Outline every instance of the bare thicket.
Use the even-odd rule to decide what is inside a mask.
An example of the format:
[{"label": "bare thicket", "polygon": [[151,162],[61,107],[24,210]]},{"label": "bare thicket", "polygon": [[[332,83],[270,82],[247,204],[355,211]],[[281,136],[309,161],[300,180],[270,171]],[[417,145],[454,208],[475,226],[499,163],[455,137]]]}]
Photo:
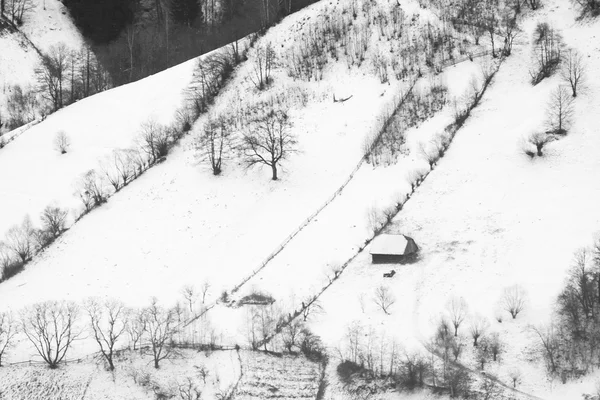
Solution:
[{"label": "bare thicket", "polygon": [[315,316],[323,313],[323,307],[319,300],[313,299],[302,303],[302,309],[301,314],[305,323],[311,316]]},{"label": "bare thicket", "polygon": [[218,115],[220,116],[207,118],[203,128],[196,138],[195,143],[196,148],[203,160],[210,165],[214,175],[219,175],[222,171],[223,162],[227,154],[231,149],[231,138],[233,121],[230,117],[223,115]]},{"label": "bare thicket", "polygon": [[490,325],[488,319],[478,314],[471,318],[469,328],[471,337],[473,340],[473,346],[476,347],[478,346],[478,340],[486,335],[488,329]]},{"label": "bare thicket", "polygon": [[[14,85],[8,88],[8,94],[6,100],[6,107],[8,114],[8,118],[5,124],[7,129],[10,130],[15,129],[35,119],[39,107],[39,103],[36,88],[23,88],[18,85]],[[2,127],[2,123],[0,120],[0,128]]]},{"label": "bare thicket", "polygon": [[41,216],[41,220],[43,229],[55,238],[64,232],[66,228],[66,222],[68,214],[67,210],[54,205],[48,205],[43,211]]},{"label": "bare thicket", "polygon": [[576,97],[578,93],[578,89],[585,83],[586,74],[585,73],[585,67],[582,55],[576,49],[570,49],[565,56],[562,64],[561,75],[564,81],[568,83],[571,89],[573,97]]},{"label": "bare thicket", "polygon": [[439,159],[439,154],[435,149],[429,148],[425,144],[421,142],[418,147],[419,152],[421,155],[427,162],[431,170],[432,169],[433,169],[436,163]]},{"label": "bare thicket", "polygon": [[562,38],[560,34],[557,30],[546,23],[541,23],[537,25],[534,35],[533,65],[530,70],[531,81],[534,85],[551,76],[558,68],[562,58]]},{"label": "bare thicket", "polygon": [[47,54],[42,54],[42,59],[36,70],[36,76],[42,92],[42,96],[51,103],[55,111],[61,108],[65,103],[65,94],[67,83],[67,79],[70,51],[63,42],[50,48]]},{"label": "bare thicket", "polygon": [[299,319],[295,319],[292,321],[283,328],[282,334],[282,338],[284,346],[288,352],[292,352],[294,348],[299,347],[302,338],[302,334],[304,327],[304,323]]},{"label": "bare thicket", "polygon": [[77,323],[79,313],[79,309],[77,305],[71,302],[61,301],[49,301],[42,303],[38,303],[22,310],[20,319],[22,332],[33,345],[39,355],[48,365],[52,369],[56,368],[65,358],[74,341],[80,337],[82,332]]},{"label": "bare thicket", "polygon": [[70,140],[66,132],[62,131],[57,132],[57,133],[54,140],[54,146],[57,151],[61,154],[66,154],[68,151],[70,147]]},{"label": "bare thicket", "polygon": [[546,112],[547,122],[548,129],[553,133],[558,134],[566,134],[572,121],[574,115],[573,98],[564,86],[560,86],[551,93]]},{"label": "bare thicket", "polygon": [[454,337],[458,336],[458,330],[461,325],[466,318],[468,313],[468,306],[465,300],[461,297],[453,297],[447,302],[446,307],[446,312],[447,310],[449,320],[454,328]]},{"label": "bare thicket", "polygon": [[158,369],[161,361],[173,357],[177,355],[176,349],[171,345],[173,337],[177,331],[176,314],[173,309],[166,309],[159,305],[157,299],[153,298],[150,305],[145,310],[145,314],[146,320],[145,329],[149,341],[154,363],[154,367]]},{"label": "bare thicket", "polygon": [[35,5],[33,0],[2,0],[2,10],[11,21],[13,23],[17,25],[22,25],[26,16],[30,13],[35,9]]},{"label": "bare thicket", "polygon": [[195,383],[193,378],[189,377],[186,377],[183,383],[179,383],[177,388],[179,395],[180,400],[201,400],[202,396],[202,391],[200,387]]},{"label": "bare thicket", "polygon": [[2,361],[3,357],[7,354],[8,350],[15,344],[15,337],[18,332],[18,326],[17,322],[11,312],[0,312],[0,367],[2,367]]},{"label": "bare thicket", "polygon": [[30,217],[26,216],[21,224],[11,227],[6,234],[4,243],[5,247],[9,250],[23,263],[28,262],[34,254],[36,249],[35,244],[35,230],[32,224]]},{"label": "bare thicket", "polygon": [[583,17],[588,16],[592,17],[596,17],[600,15],[600,0],[571,0],[572,3],[578,6],[581,10],[581,16]]},{"label": "bare thicket", "polygon": [[540,341],[540,346],[545,360],[548,373],[552,375],[558,372],[561,354],[559,335],[554,324],[550,324],[550,325],[531,328],[538,337]]},{"label": "bare thicket", "polygon": [[258,90],[262,90],[271,83],[271,73],[276,61],[276,54],[270,42],[262,46],[257,47],[252,68],[252,73],[250,78]]},{"label": "bare thicket", "polygon": [[373,300],[377,306],[379,306],[388,316],[390,313],[390,308],[394,305],[396,301],[395,297],[388,287],[382,285],[376,288],[374,295]]},{"label": "bare thicket", "polygon": [[278,180],[278,167],[282,161],[287,159],[292,154],[297,152],[297,140],[295,135],[291,131],[291,122],[287,111],[271,109],[260,113],[260,115],[252,120],[246,131],[243,135],[241,148],[246,164],[250,167],[258,164],[262,164],[270,167],[272,171],[272,180]]},{"label": "bare thicket", "polygon": [[505,311],[509,312],[513,319],[516,319],[517,315],[522,312],[525,307],[526,303],[526,292],[521,286],[517,285],[513,285],[504,289],[501,301],[502,306]]},{"label": "bare thicket", "polygon": [[82,175],[77,184],[77,189],[76,193],[81,200],[87,213],[89,210],[106,202],[108,194],[106,186],[103,177],[94,170],[92,169]]},{"label": "bare thicket", "polygon": [[155,162],[162,157],[166,156],[169,150],[171,131],[170,133],[169,128],[159,124],[153,120],[148,120],[141,125],[140,130],[140,134],[138,138],[139,145],[142,150],[149,158],[152,163]]},{"label": "bare thicket", "polygon": [[85,302],[84,307],[89,318],[89,324],[93,337],[100,349],[100,352],[110,371],[114,370],[114,358],[115,348],[121,337],[126,331],[127,318],[126,309],[123,303],[113,299],[101,300],[92,298]]}]

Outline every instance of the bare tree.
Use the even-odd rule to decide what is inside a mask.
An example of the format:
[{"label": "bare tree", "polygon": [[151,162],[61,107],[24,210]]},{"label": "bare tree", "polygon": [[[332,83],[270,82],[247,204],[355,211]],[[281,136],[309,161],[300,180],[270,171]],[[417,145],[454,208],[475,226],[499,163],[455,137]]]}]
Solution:
[{"label": "bare tree", "polygon": [[57,133],[54,140],[54,146],[57,151],[61,154],[66,154],[70,147],[70,140],[66,133],[67,132],[62,131],[57,132]]},{"label": "bare tree", "polygon": [[24,17],[35,8],[33,0],[6,0],[6,4],[3,0],[3,13],[5,8],[8,14],[8,15],[13,23],[18,25],[22,25],[24,21]]},{"label": "bare tree", "polygon": [[35,304],[23,310],[21,314],[21,330],[33,345],[40,356],[48,365],[52,369],[57,368],[60,363],[64,360],[68,351],[71,347],[73,342],[79,338],[82,332],[77,325],[77,321],[79,314],[79,309],[75,303],[63,301],[59,302],[55,301],[49,301]]},{"label": "bare tree", "polygon": [[388,315],[390,314],[389,311],[396,301],[395,297],[389,289],[388,287],[384,286],[379,286],[375,291],[374,297],[374,301],[376,305],[377,305]]},{"label": "bare tree", "polygon": [[490,325],[488,320],[484,317],[480,315],[475,315],[470,322],[470,334],[473,340],[474,347],[478,347],[478,340],[485,335]]},{"label": "bare tree", "polygon": [[154,367],[158,369],[160,361],[175,356],[176,352],[172,345],[172,339],[177,331],[176,321],[177,315],[173,309],[165,309],[159,305],[157,299],[153,298],[149,307],[145,309],[146,319],[146,330],[151,347],[154,363]]},{"label": "bare tree", "polygon": [[315,299],[306,302],[302,302],[302,309],[301,313],[303,317],[303,321],[307,321],[310,316],[314,316],[323,313],[323,308],[320,301]]},{"label": "bare tree", "polygon": [[197,300],[198,300],[199,294],[193,285],[187,285],[182,288],[182,294],[189,308],[190,313],[193,313],[194,310],[194,306]]},{"label": "bare tree", "polygon": [[134,351],[137,350],[137,346],[141,343],[142,338],[146,330],[147,322],[147,318],[145,310],[128,309],[125,314],[127,315],[127,322],[125,325],[130,341]]},{"label": "bare tree", "polygon": [[501,299],[501,303],[505,311],[509,312],[514,320],[517,316],[525,308],[526,302],[526,292],[520,285],[514,285],[509,287],[505,288]]},{"label": "bare tree", "polygon": [[200,289],[202,296],[202,300],[203,306],[206,302],[206,297],[211,287],[211,286],[210,282],[206,281],[201,285],[201,289]]},{"label": "bare tree", "polygon": [[549,325],[544,327],[531,327],[534,333],[539,337],[544,356],[546,362],[547,370],[551,375],[557,372],[559,367],[560,349],[560,341],[554,324]]},{"label": "bare tree", "polygon": [[274,66],[276,59],[276,54],[270,42],[263,46],[259,46],[256,50],[251,77],[251,79],[257,89],[262,90],[271,83],[271,71]]},{"label": "bare tree", "polygon": [[125,333],[127,320],[126,310],[124,304],[119,301],[110,299],[103,301],[92,298],[85,302],[85,309],[88,315],[91,330],[94,338],[100,349],[100,352],[108,365],[109,370],[114,370],[114,355],[115,347],[121,336]]},{"label": "bare tree", "polygon": [[209,163],[212,169],[214,175],[219,175],[222,171],[222,164],[225,156],[231,146],[231,128],[232,122],[230,118],[222,115],[215,117],[209,117],[205,123],[202,132],[196,137],[195,146],[201,157]]},{"label": "bare tree", "polygon": [[243,136],[241,148],[246,162],[249,167],[258,164],[263,164],[272,168],[272,180],[278,180],[278,166],[282,160],[288,159],[289,155],[297,151],[296,148],[297,141],[295,136],[290,131],[291,125],[287,112],[282,110],[271,110],[264,113],[259,117],[254,119],[251,123],[249,130]]},{"label": "bare tree", "polygon": [[452,324],[454,328],[454,336],[457,337],[458,335],[458,330],[460,326],[467,316],[468,310],[468,306],[465,300],[461,297],[452,297],[446,305],[446,309],[448,313],[449,319]]},{"label": "bare tree", "polygon": [[14,340],[16,335],[18,331],[17,321],[13,317],[12,313],[8,312],[0,312],[0,367],[2,367],[2,361],[3,357],[7,352],[10,347],[14,344]]},{"label": "bare tree", "polygon": [[522,372],[518,368],[514,368],[509,371],[509,377],[510,379],[513,384],[513,388],[517,388],[517,384],[520,384],[522,379]]},{"label": "bare tree", "polygon": [[298,319],[295,319],[283,327],[282,335],[283,343],[288,352],[292,352],[293,348],[299,345],[301,335],[304,325],[302,321]]},{"label": "bare tree", "polygon": [[489,346],[490,353],[493,357],[493,361],[497,361],[498,356],[503,352],[504,352],[504,344],[499,335],[496,331],[490,337],[488,342]]},{"label": "bare tree", "polygon": [[534,146],[536,150],[536,153],[534,153],[529,146],[524,147],[524,152],[532,157],[536,154],[540,157],[543,156],[543,150],[545,146],[549,143],[554,140],[554,137],[545,132],[535,132],[530,135],[527,139],[527,143],[528,143]]},{"label": "bare tree", "polygon": [[98,206],[106,202],[107,196],[108,196],[105,183],[100,175],[96,171],[92,169],[82,175],[77,184],[77,190],[76,194],[79,196],[83,203],[86,211],[90,211],[94,206]]},{"label": "bare tree", "polygon": [[53,205],[48,205],[43,211],[41,217],[42,225],[44,230],[49,233],[55,238],[59,236],[66,228],[66,220],[68,215],[68,211],[57,206]]},{"label": "bare tree", "polygon": [[52,103],[54,110],[60,109],[64,104],[63,96],[65,87],[69,56],[70,52],[63,42],[58,45],[51,47],[47,54],[44,54],[40,64],[36,70],[36,75],[42,90],[42,96]]},{"label": "bare tree", "polygon": [[600,0],[572,0],[572,2],[580,7],[582,12],[582,17],[586,15],[590,15],[591,17],[595,17],[600,15]]},{"label": "bare tree", "polygon": [[566,134],[567,131],[570,125],[574,114],[573,101],[573,97],[570,95],[565,87],[560,86],[552,92],[549,101],[546,114],[548,127],[553,133],[560,134]]},{"label": "bare tree", "polygon": [[564,58],[561,71],[561,75],[564,81],[565,81],[570,85],[573,97],[577,97],[578,88],[585,82],[585,68],[582,55],[574,49],[570,49]]},{"label": "bare tree", "polygon": [[169,148],[169,133],[167,128],[157,123],[153,120],[148,120],[142,124],[140,130],[139,143],[141,148],[148,156],[153,163],[160,158],[167,155]]},{"label": "bare tree", "polygon": [[33,255],[35,251],[35,230],[32,225],[30,217],[26,216],[21,224],[22,225],[15,225],[9,229],[6,235],[5,246],[15,254],[21,261],[23,263],[27,262]]}]

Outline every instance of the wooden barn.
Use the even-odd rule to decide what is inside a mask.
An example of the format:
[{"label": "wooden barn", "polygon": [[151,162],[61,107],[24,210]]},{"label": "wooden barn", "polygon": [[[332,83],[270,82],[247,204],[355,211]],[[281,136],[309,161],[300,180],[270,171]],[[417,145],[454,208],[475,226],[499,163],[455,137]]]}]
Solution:
[{"label": "wooden barn", "polygon": [[374,239],[371,245],[370,253],[372,256],[372,263],[402,263],[416,254],[419,249],[415,242],[412,238],[399,234],[381,234]]}]

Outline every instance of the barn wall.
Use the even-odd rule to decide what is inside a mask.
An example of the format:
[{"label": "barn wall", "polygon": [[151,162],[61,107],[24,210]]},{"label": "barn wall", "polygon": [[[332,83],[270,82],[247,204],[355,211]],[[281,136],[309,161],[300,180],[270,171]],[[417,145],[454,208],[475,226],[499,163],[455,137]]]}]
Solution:
[{"label": "barn wall", "polygon": [[376,264],[385,263],[399,263],[403,261],[404,257],[405,256],[399,255],[392,255],[376,254],[372,254],[372,263]]}]

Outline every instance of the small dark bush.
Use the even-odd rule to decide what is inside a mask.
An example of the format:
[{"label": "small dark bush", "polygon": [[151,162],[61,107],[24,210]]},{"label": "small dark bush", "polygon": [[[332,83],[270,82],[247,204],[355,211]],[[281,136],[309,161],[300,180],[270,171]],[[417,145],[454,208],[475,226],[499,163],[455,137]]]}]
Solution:
[{"label": "small dark bush", "polygon": [[356,374],[360,374],[366,371],[365,368],[354,362],[346,360],[340,363],[337,368],[337,373],[340,378],[343,382],[347,384],[351,382],[352,376]]}]

